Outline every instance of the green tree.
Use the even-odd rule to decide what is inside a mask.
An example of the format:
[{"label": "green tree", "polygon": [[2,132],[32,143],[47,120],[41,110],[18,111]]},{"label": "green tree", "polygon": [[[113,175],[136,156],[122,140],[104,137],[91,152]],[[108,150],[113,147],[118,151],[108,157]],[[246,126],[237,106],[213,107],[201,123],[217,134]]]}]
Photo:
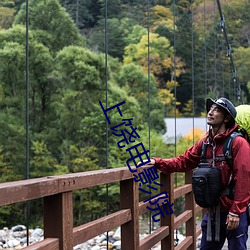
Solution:
[{"label": "green tree", "polygon": [[109,55],[122,61],[124,53],[124,48],[129,44],[128,37],[131,33],[135,22],[131,19],[125,17],[121,19],[115,18],[111,18],[107,19],[107,28],[106,32],[107,34],[107,38],[106,45],[103,39],[105,30],[104,29],[105,26],[104,21],[106,20],[102,19],[87,35],[88,46],[91,50],[96,51],[103,52],[103,54],[106,50]]},{"label": "green tree", "polygon": [[76,25],[79,29],[86,29],[86,30],[92,27],[97,24],[99,19],[100,19],[100,10],[101,6],[98,0],[87,0],[83,1],[77,0],[60,0],[61,4],[65,7],[70,14]]},{"label": "green tree", "polygon": [[[30,31],[29,48],[29,84],[31,89],[30,93],[31,103],[31,124],[35,131],[41,131],[46,123],[50,121],[46,119],[45,113],[47,112],[50,101],[51,93],[56,90],[53,87],[52,80],[50,77],[52,69],[52,58],[49,49],[35,39],[34,32]],[[25,27],[16,24],[13,28],[0,32],[0,41],[2,41],[2,48],[0,54],[2,66],[0,70],[5,93],[6,96],[16,97],[11,99],[13,102],[13,106],[17,107],[24,112],[24,101],[19,100],[25,96],[25,52]],[[17,98],[16,102],[13,101]]]},{"label": "green tree", "polygon": [[[30,19],[29,29],[36,31],[36,39],[54,52],[60,50],[66,46],[73,45],[84,45],[84,39],[80,34],[78,30],[70,16],[62,6],[60,5],[58,0],[42,0],[38,2],[34,0],[30,0],[29,3],[29,21]],[[26,25],[26,7],[24,3],[15,18],[14,24],[19,24]]]},{"label": "green tree", "polygon": [[34,141],[32,142],[31,151],[33,152],[33,156],[30,162],[30,176],[31,178],[38,177],[42,177],[52,175],[56,174],[55,173],[54,165],[55,166],[56,165],[56,161],[48,150],[47,147],[44,142]]},{"label": "green tree", "polygon": [[[149,111],[150,113],[150,118],[151,126],[158,131],[163,131],[165,127],[164,120],[164,105],[159,97],[154,76],[150,74],[150,79],[148,79],[148,75],[144,73],[140,65],[132,64],[126,64],[121,67],[117,81],[120,86],[126,90],[129,95],[135,97],[138,102],[140,106],[140,110],[143,119],[141,123],[147,124],[149,115]],[[149,100],[150,102],[150,110],[149,109]],[[147,85],[150,84],[150,86]]]},{"label": "green tree", "polygon": [[[86,49],[74,46],[70,46],[58,53],[55,62],[55,70],[54,74],[57,78],[59,90],[54,97],[56,101],[52,104],[56,112],[57,122],[60,126],[57,130],[58,143],[64,145],[62,141],[66,143],[66,149],[73,142],[79,147],[95,146],[101,151],[100,155],[101,165],[106,164],[102,156],[105,151],[105,127],[106,120],[100,105],[99,104],[100,100],[105,107],[105,101],[106,92],[102,76],[105,75],[105,62],[103,54],[96,54]],[[129,97],[126,91],[120,89],[111,79],[109,83],[108,96],[108,108],[126,100],[126,105],[122,105],[123,115],[128,115],[140,119],[140,115],[138,115],[138,103],[133,97]],[[109,114],[111,123],[114,126],[122,119],[118,112],[110,110]],[[54,149],[56,139],[50,144]]]},{"label": "green tree", "polygon": [[2,148],[4,156],[4,161],[10,170],[11,168],[15,174],[11,175],[7,174],[10,173],[6,170],[5,180],[15,180],[24,178],[25,174],[25,139],[24,106],[25,100],[23,97],[25,92],[22,86],[25,81],[24,74],[24,59],[25,61],[24,47],[16,42],[1,43],[0,52],[0,73],[1,93],[0,104],[1,110],[0,114],[1,118],[0,127],[0,139],[2,143]]}]

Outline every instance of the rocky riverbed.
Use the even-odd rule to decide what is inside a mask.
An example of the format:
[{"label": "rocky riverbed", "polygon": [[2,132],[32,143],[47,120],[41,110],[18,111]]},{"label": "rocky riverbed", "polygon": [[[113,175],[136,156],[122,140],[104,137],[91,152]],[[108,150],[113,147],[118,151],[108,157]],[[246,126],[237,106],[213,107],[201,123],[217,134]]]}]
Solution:
[{"label": "rocky riverbed", "polygon": [[[108,249],[117,250],[121,249],[121,238],[120,227],[115,230],[108,232],[108,238],[107,234],[102,234],[82,244],[80,244],[74,247],[74,250],[101,250]],[[18,225],[11,228],[10,229],[6,227],[0,230],[0,249],[6,249],[10,250],[21,249],[27,246],[27,228],[23,225]],[[44,239],[43,229],[39,228],[34,229],[29,229],[29,245],[40,241]],[[151,249],[153,250],[160,250],[160,243],[159,243]],[[183,240],[184,236],[178,233],[179,243]],[[140,239],[145,238],[148,234],[140,234]]]}]

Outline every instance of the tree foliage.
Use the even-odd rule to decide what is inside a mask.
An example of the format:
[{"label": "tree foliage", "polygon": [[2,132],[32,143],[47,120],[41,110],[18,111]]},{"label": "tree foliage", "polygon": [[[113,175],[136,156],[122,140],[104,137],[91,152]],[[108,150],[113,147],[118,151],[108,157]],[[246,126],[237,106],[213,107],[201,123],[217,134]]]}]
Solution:
[{"label": "tree foliage", "polygon": [[[36,31],[36,35],[40,42],[41,42],[52,50],[57,52],[66,46],[73,45],[83,45],[83,37],[81,37],[77,28],[72,20],[70,16],[60,4],[58,0],[42,0],[38,2],[34,0],[30,0],[29,3],[29,29]],[[14,24],[19,24],[26,25],[26,7],[24,3],[15,18]]]}]

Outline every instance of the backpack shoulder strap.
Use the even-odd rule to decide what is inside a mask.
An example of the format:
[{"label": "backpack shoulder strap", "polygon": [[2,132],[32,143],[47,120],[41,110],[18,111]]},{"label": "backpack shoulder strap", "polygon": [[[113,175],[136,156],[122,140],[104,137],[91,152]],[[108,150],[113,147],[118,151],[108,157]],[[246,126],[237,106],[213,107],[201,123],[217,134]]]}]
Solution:
[{"label": "backpack shoulder strap", "polygon": [[233,164],[232,147],[233,140],[238,136],[242,136],[242,134],[238,132],[234,132],[232,133],[227,137],[225,142],[223,146],[223,152],[225,159],[229,165],[232,171]]},{"label": "backpack shoulder strap", "polygon": [[203,142],[202,143],[202,149],[200,158],[200,162],[205,162],[206,158],[207,144]]}]

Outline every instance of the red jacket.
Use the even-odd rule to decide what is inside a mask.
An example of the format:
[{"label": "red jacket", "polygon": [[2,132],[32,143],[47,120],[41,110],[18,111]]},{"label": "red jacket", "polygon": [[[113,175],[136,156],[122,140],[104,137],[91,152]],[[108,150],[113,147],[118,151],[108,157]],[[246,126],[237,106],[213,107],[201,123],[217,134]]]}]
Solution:
[{"label": "red jacket", "polygon": [[[221,211],[226,212],[230,211],[231,212],[240,215],[246,210],[248,202],[250,201],[250,144],[245,139],[238,135],[234,140],[232,145],[233,165],[233,178],[235,186],[234,187],[234,200],[230,200],[227,196],[223,194],[220,199]],[[176,172],[184,172],[189,171],[197,167],[200,162],[200,157],[202,149],[202,142],[209,143],[207,147],[206,159],[213,159],[213,144],[214,146],[215,157],[223,157],[223,145],[226,137],[234,131],[237,131],[238,125],[235,125],[232,129],[228,129],[225,133],[216,135],[213,140],[209,135],[210,131],[208,132],[204,138],[188,149],[183,154],[178,157],[169,159],[154,158],[155,162],[155,167],[165,174]],[[215,162],[215,166],[221,169],[221,183],[223,189],[226,187],[229,181],[231,171],[226,161]]]}]

